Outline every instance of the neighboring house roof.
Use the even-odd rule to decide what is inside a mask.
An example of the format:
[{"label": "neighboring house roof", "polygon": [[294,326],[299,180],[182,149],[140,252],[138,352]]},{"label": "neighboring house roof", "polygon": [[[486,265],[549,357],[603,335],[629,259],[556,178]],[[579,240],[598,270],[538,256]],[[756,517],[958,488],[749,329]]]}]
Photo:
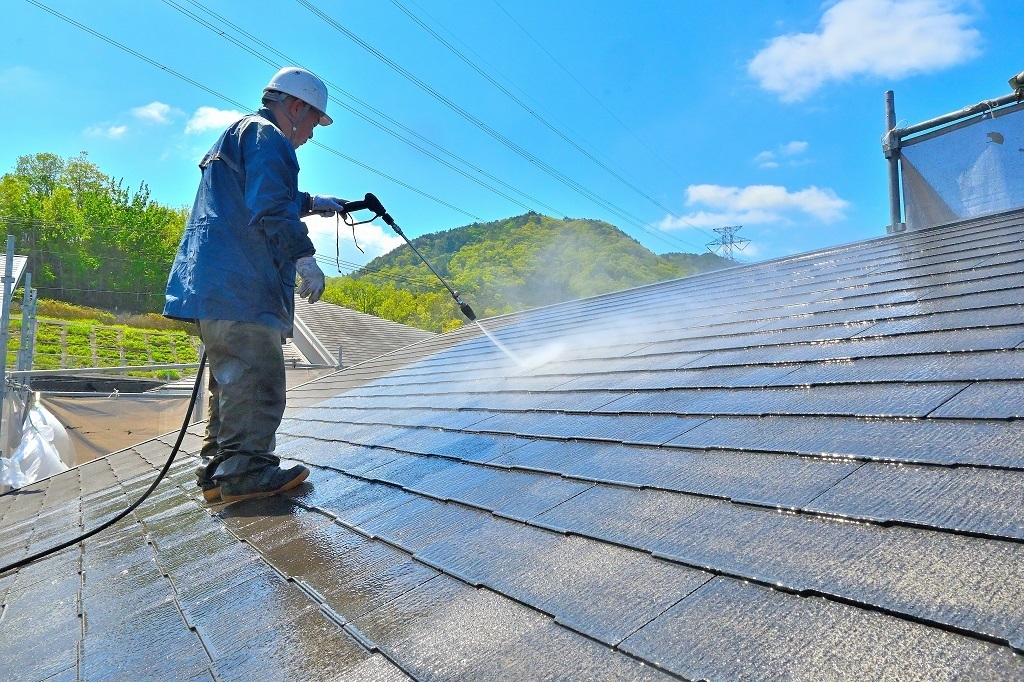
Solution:
[{"label": "neighboring house roof", "polygon": [[[296,295],[295,300],[296,329],[294,342],[309,362],[318,363],[330,362],[337,365],[340,347],[343,367],[349,367],[409,345],[434,337],[433,333],[322,301],[312,304]],[[306,338],[305,330],[312,333],[313,339]]]},{"label": "neighboring house roof", "polygon": [[[28,263],[28,256],[16,255],[15,254],[11,262],[13,281],[16,289],[24,273]],[[7,259],[6,253],[0,251],[0,278],[6,273]],[[0,295],[6,295],[6,284],[0,282]],[[19,303],[22,301],[14,301]]]},{"label": "neighboring house roof", "polygon": [[[177,678],[421,679],[1023,679],[1024,545],[1024,328],[1024,214],[1019,212],[922,232],[908,233],[538,309],[485,322],[503,343],[535,365],[515,366],[471,325],[294,389],[278,441],[278,453],[312,467],[310,482],[290,497],[207,508],[197,498],[190,457],[174,465],[170,479],[128,522],[0,582],[4,616],[3,666],[27,679],[155,675]],[[121,509],[147,485],[173,442],[167,435],[0,498],[0,555],[8,561],[72,535]]]}]

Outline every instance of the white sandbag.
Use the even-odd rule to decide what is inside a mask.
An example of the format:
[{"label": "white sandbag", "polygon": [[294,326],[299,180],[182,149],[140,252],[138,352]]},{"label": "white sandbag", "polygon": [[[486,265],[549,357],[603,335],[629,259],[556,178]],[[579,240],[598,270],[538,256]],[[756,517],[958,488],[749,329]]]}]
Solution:
[{"label": "white sandbag", "polygon": [[61,460],[68,467],[74,466],[77,462],[77,454],[74,445],[63,424],[37,400],[33,412],[37,411],[44,424],[52,429],[53,435],[51,441],[56,449]]},{"label": "white sandbag", "polygon": [[19,468],[24,478],[21,487],[61,472],[66,471],[70,468],[63,463],[53,442],[55,429],[48,425],[38,406],[29,411],[21,443],[8,460],[8,464]]}]

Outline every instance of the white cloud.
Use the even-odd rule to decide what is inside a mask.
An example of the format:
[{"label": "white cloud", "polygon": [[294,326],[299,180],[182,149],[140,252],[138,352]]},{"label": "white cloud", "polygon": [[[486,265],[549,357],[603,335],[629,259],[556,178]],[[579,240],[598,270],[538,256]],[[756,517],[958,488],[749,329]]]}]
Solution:
[{"label": "white cloud", "polygon": [[[388,228],[384,228],[374,223],[359,225],[355,227],[356,238],[360,247],[366,252],[364,256],[354,247],[352,239],[352,228],[341,222],[339,235],[342,260],[364,263],[379,255],[386,253],[402,245],[405,242]],[[318,253],[333,257],[335,253],[335,238],[338,222],[335,217],[325,218],[315,215],[302,218],[308,228],[310,237],[317,249]]]},{"label": "white cloud", "polygon": [[[809,148],[809,143],[804,141],[793,141],[779,146],[778,153],[768,150],[758,153],[752,160],[757,167],[763,169],[771,169],[778,168],[780,164],[776,160],[778,156],[791,157],[797,156],[802,154]],[[799,161],[791,160],[787,161],[787,165],[800,165]]]},{"label": "white cloud", "polygon": [[204,132],[211,129],[217,129],[224,128],[233,123],[245,115],[241,113],[233,110],[220,110],[213,107],[208,107],[204,106],[197,109],[187,122],[185,132],[188,133],[195,133]]},{"label": "white cloud", "polygon": [[128,131],[128,127],[124,125],[116,126],[106,126],[101,125],[97,126],[92,126],[84,130],[86,135],[93,137],[105,137],[111,139],[117,139],[122,137]]},{"label": "white cloud", "polygon": [[780,146],[780,151],[781,153],[788,156],[798,155],[804,153],[809,146],[809,143],[805,141],[792,141],[786,144]]},{"label": "white cloud", "polygon": [[152,123],[163,124],[170,123],[172,118],[182,114],[181,110],[175,109],[164,103],[155,101],[145,105],[131,109],[132,115],[144,121]]},{"label": "white cloud", "polygon": [[894,79],[917,73],[935,72],[964,62],[979,53],[980,32],[970,26],[975,17],[960,10],[965,0],[840,0],[824,11],[816,33],[795,33],[774,38],[749,63],[747,71],[759,81],[762,88],[777,93],[782,101],[801,101],[829,81],[846,79],[862,74]]},{"label": "white cloud", "polygon": [[845,211],[850,204],[836,195],[834,191],[813,186],[792,192],[779,185],[753,185],[741,188],[707,184],[703,185],[692,185],[686,189],[686,202],[688,206],[703,207],[678,219],[668,215],[659,226],[667,230],[691,227],[716,227],[739,224],[744,225],[792,222],[794,218],[811,218],[824,223],[830,223],[845,217]]}]

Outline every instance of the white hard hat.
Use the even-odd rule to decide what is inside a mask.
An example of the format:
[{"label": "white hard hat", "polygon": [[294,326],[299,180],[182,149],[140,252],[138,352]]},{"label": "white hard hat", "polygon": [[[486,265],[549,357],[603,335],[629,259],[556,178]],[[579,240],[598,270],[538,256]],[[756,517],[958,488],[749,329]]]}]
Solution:
[{"label": "white hard hat", "polygon": [[328,95],[326,86],[320,79],[308,70],[298,67],[286,67],[277,72],[264,89],[264,93],[271,91],[279,92],[296,97],[318,110],[322,114],[319,121],[320,125],[325,126],[330,125],[334,120],[326,114]]}]

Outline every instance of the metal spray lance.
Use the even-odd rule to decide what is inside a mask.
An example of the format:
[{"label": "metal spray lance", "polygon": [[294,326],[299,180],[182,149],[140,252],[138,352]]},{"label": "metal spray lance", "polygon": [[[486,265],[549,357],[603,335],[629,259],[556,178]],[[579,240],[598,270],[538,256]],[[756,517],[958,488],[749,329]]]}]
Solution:
[{"label": "metal spray lance", "polygon": [[437,272],[404,233],[398,224],[388,213],[378,198],[373,193],[366,193],[364,199],[344,203],[345,214],[361,210],[369,210],[391,227],[410,247],[449,292],[454,300],[458,304],[461,311],[470,321],[476,321],[476,316],[469,304],[464,301],[458,291],[453,289]]}]

